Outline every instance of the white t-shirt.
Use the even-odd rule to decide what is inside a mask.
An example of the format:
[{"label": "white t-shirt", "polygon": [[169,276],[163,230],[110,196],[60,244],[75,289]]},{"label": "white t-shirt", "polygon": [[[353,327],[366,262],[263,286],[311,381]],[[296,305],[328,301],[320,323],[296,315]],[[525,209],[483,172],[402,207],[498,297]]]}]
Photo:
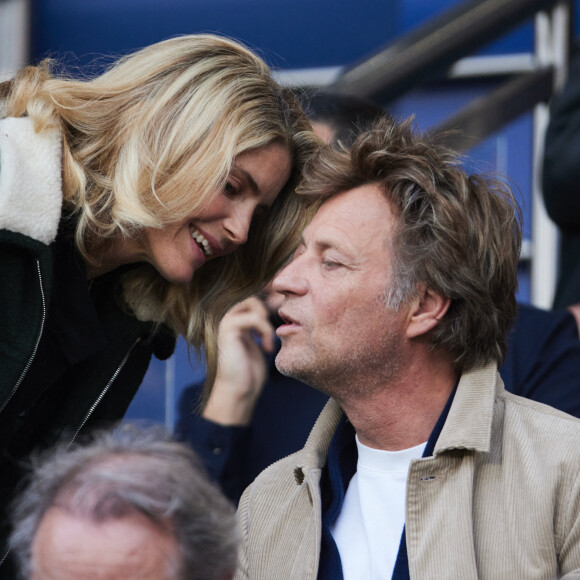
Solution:
[{"label": "white t-shirt", "polygon": [[391,580],[405,522],[406,483],[410,461],[422,457],[426,443],[404,450],[393,452],[371,448],[364,445],[356,438],[358,453],[357,471],[349,483],[342,508],[331,530],[333,536],[339,551],[345,580],[378,579]]}]

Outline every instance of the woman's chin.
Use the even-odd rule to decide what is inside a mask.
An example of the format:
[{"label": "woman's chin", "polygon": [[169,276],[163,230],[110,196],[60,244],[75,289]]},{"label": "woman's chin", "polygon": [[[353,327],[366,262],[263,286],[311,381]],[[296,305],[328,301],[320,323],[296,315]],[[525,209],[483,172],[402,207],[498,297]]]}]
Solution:
[{"label": "woman's chin", "polygon": [[179,269],[157,268],[157,270],[162,277],[168,282],[173,285],[178,286],[186,286],[192,282],[194,275],[197,269],[193,267]]}]

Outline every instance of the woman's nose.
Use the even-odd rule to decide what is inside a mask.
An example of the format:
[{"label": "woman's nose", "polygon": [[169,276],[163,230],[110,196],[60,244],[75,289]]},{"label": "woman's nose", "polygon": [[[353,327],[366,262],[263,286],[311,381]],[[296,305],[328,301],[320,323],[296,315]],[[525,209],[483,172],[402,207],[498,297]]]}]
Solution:
[{"label": "woman's nose", "polygon": [[253,213],[253,209],[243,208],[238,207],[224,220],[223,224],[229,238],[235,245],[243,245],[247,240]]}]

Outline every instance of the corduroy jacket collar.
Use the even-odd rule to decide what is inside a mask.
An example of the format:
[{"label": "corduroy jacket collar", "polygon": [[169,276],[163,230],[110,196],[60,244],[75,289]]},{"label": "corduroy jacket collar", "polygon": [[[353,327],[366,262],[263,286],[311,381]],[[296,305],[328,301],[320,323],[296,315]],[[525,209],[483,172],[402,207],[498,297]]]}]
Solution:
[{"label": "corduroy jacket collar", "polygon": [[[453,449],[467,449],[482,452],[488,452],[490,448],[494,401],[496,396],[502,392],[504,388],[495,363],[489,363],[465,373],[461,376],[455,397],[447,419],[434,450],[434,456]],[[330,399],[319,416],[302,450],[295,456],[297,460],[295,471],[298,484],[303,482],[303,469],[322,469],[325,465],[329,446],[343,412],[335,400]]]}]

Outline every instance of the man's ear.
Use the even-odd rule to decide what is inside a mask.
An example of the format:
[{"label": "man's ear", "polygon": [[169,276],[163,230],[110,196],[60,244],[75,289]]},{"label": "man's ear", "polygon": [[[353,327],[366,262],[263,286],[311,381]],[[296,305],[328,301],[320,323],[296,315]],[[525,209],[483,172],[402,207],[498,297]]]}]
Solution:
[{"label": "man's ear", "polygon": [[407,325],[406,334],[407,338],[415,338],[427,333],[435,327],[443,317],[447,311],[451,302],[450,298],[441,296],[421,284],[418,289],[418,294],[412,302],[409,312],[409,320]]}]

